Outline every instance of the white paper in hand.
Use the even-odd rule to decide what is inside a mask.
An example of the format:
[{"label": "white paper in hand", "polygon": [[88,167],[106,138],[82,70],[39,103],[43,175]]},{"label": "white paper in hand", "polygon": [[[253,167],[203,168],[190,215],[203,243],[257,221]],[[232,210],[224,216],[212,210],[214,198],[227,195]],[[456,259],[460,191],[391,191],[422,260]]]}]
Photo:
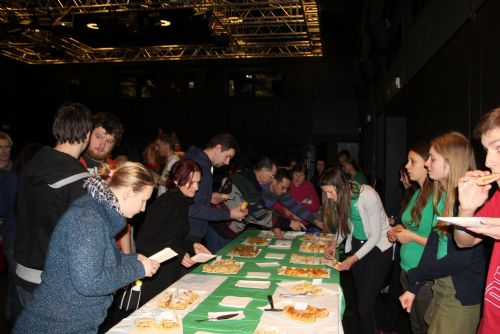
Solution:
[{"label": "white paper in hand", "polygon": [[216,257],[216,255],[211,254],[199,253],[191,257],[191,260],[195,262],[202,263],[204,263]]},{"label": "white paper in hand", "polygon": [[170,259],[178,255],[176,252],[171,249],[171,248],[168,247],[160,251],[149,257],[149,259],[155,260],[160,263],[161,263]]}]

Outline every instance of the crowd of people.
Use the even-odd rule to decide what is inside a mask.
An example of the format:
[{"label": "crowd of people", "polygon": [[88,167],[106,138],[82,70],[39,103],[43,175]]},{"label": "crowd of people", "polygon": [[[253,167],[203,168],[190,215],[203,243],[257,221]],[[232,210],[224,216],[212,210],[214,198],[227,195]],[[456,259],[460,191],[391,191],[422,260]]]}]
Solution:
[{"label": "crowd of people", "polygon": [[[376,300],[389,275],[400,274],[400,306],[408,312],[412,333],[496,333],[500,323],[500,300],[497,293],[500,256],[500,195],[495,181],[500,182],[500,109],[495,109],[482,117],[475,130],[486,151],[486,170],[478,170],[470,140],[460,133],[450,132],[411,147],[400,177],[406,192],[399,219],[388,218],[381,199],[348,151],[339,152],[335,166],[327,167],[325,160],[318,159],[312,176],[304,163],[298,160],[283,169],[271,157],[261,156],[250,169],[232,168],[218,189],[214,189],[213,169],[229,165],[240,149],[236,138],[228,133],[216,134],[203,148],[193,147],[183,154],[176,134],[161,133],[144,147],[142,162],[132,162],[125,156],[111,156],[125,132],[120,120],[111,113],[103,112],[93,115],[83,104],[71,103],[60,106],[53,121],[52,132],[57,144],[53,147],[31,144],[22,149],[13,163],[9,157],[13,143],[8,134],[0,132],[0,203],[2,246],[10,268],[6,315],[14,324],[13,333],[91,333],[104,332],[134,310],[119,303],[137,279],[141,279],[141,297],[136,307],[143,305],[195,266],[194,254],[214,254],[249,227],[272,230],[277,238],[282,238],[284,230],[302,230],[310,233],[333,232],[337,238],[325,249],[325,257],[334,258],[340,245],[345,245],[346,256],[339,265],[339,271],[351,271],[356,294],[360,333],[377,333]],[[437,217],[474,217],[482,217],[479,224],[468,227],[452,226]],[[148,257],[168,247],[179,255],[161,264]],[[486,176],[491,176],[487,182],[477,181]]]}]

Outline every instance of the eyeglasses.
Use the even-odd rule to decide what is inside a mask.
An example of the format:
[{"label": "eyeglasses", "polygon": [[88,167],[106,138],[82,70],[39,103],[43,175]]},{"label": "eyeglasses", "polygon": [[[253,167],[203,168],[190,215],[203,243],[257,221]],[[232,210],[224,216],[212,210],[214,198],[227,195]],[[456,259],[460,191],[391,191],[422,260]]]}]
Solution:
[{"label": "eyeglasses", "polygon": [[264,170],[267,172],[268,172],[272,180],[275,180],[275,174],[273,174],[272,170],[266,169]]}]

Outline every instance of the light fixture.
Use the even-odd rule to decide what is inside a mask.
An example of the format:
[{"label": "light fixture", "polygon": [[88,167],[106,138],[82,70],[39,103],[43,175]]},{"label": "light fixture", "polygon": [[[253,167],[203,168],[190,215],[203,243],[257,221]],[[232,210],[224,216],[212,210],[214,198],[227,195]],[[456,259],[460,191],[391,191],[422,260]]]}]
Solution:
[{"label": "light fixture", "polygon": [[97,23],[90,22],[92,23],[87,23],[87,25],[86,25],[89,29],[98,30],[99,30],[99,25],[98,27]]},{"label": "light fixture", "polygon": [[166,27],[171,25],[171,22],[167,20],[162,19],[161,21],[160,19],[160,24],[162,27]]}]

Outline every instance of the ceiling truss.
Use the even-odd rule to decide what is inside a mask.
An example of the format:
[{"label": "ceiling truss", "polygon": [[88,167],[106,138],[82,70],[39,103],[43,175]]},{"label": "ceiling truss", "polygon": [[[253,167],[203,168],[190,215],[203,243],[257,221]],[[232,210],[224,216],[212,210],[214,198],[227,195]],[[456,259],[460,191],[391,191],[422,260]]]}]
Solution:
[{"label": "ceiling truss", "polygon": [[[57,63],[83,63],[207,59],[288,57],[317,57],[322,55],[318,8],[315,0],[215,0],[159,1],[93,0],[68,1],[29,1],[30,6],[20,7],[25,1],[0,1],[0,22],[6,23],[14,16],[19,20],[28,20],[35,15],[55,18],[54,23],[70,15],[92,13],[107,13],[111,11],[126,11],[156,8],[192,8],[198,13],[212,12],[210,27],[215,36],[224,37],[230,42],[225,45],[162,45],[143,47],[93,48],[70,37],[59,37],[48,30],[36,29],[26,29],[18,34],[11,34],[0,38],[0,53],[8,57],[30,64]],[[52,48],[59,52],[50,52]]]}]

